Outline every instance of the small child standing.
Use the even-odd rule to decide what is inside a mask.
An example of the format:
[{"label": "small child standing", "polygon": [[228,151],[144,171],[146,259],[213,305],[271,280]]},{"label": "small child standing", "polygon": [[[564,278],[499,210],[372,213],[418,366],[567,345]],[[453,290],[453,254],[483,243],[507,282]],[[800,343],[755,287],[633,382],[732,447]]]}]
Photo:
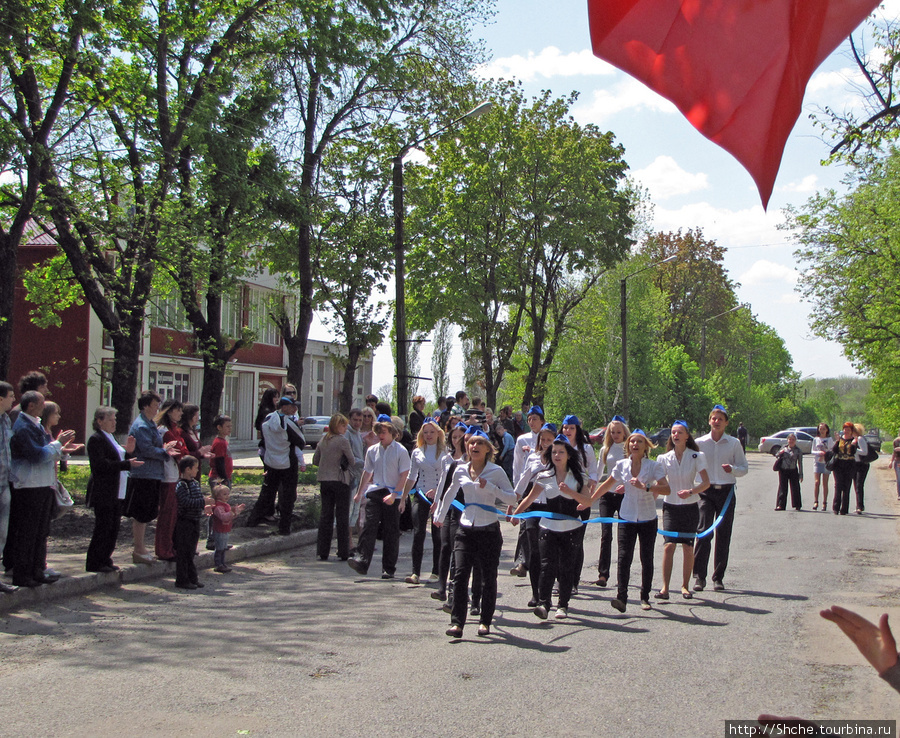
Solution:
[{"label": "small child standing", "polygon": [[227,503],[230,496],[230,488],[223,484],[214,486],[212,493],[214,503],[211,521],[211,535],[214,542],[214,552],[215,571],[222,573],[227,573],[233,570],[225,564],[225,553],[228,547],[228,540],[229,534],[232,529],[233,521],[245,509],[245,505],[241,504],[233,508]]},{"label": "small child standing", "polygon": [[[208,480],[211,490],[222,483],[231,489],[233,472],[233,459],[229,450],[229,438],[231,434],[233,425],[232,419],[227,415],[218,415],[214,421],[217,434],[210,447],[211,458]],[[212,518],[208,522],[207,531],[206,550],[215,550]]]},{"label": "small child standing", "polygon": [[204,587],[199,581],[194,559],[200,532],[200,520],[203,514],[211,515],[212,509],[202,495],[200,483],[196,478],[199,471],[199,461],[191,456],[185,456],[179,462],[178,467],[180,476],[175,489],[177,505],[177,516],[173,539],[176,557],[176,570],[175,587],[191,590]]}]

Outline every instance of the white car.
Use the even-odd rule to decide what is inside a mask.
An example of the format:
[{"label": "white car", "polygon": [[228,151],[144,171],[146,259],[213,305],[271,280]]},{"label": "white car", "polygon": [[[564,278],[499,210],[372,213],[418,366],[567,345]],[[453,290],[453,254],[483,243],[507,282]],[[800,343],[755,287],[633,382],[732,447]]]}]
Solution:
[{"label": "white car", "polygon": [[789,435],[794,434],[797,440],[797,445],[803,453],[807,454],[811,453],[813,440],[813,436],[800,430],[783,430],[770,436],[762,437],[758,447],[759,452],[766,453],[777,454],[780,449],[788,444],[787,439]]},{"label": "white car", "polygon": [[300,428],[303,434],[308,447],[314,449],[322,439],[330,421],[330,416],[313,416],[306,417],[303,424]]}]

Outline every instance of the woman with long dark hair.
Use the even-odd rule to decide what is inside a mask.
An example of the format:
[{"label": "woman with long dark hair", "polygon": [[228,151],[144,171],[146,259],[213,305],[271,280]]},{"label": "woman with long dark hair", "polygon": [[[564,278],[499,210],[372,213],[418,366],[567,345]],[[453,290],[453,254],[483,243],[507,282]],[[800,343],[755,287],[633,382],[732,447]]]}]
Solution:
[{"label": "woman with long dark hair", "polygon": [[819,501],[820,485],[822,490],[822,511],[827,510],[828,505],[829,483],[831,473],[825,466],[825,455],[833,449],[835,442],[831,436],[831,432],[827,423],[823,422],[817,426],[817,433],[812,445],[812,451],[814,459],[814,497],[813,510],[819,510]]},{"label": "woman with long dark hair", "polygon": [[175,561],[173,538],[177,516],[177,504],[175,489],[178,479],[178,462],[189,453],[179,424],[183,416],[183,405],[180,401],[170,398],[163,402],[154,420],[162,437],[163,444],[176,451],[166,463],[165,471],[167,475],[160,486],[159,509],[156,526],[155,551],[157,558],[168,561]]},{"label": "woman with long dark hair", "polygon": [[[571,414],[564,417],[561,431],[577,454],[586,479],[585,491],[588,496],[592,494],[594,487],[599,481],[599,474],[597,458],[589,438],[577,416]],[[577,594],[584,561],[584,539],[586,525],[581,526],[573,532],[574,544],[574,572],[573,593]],[[583,520],[588,520],[591,512],[589,507],[579,513],[579,517]]]},{"label": "woman with long dark hair", "polygon": [[685,420],[677,420],[672,424],[666,452],[656,459],[663,466],[670,491],[663,503],[663,530],[677,535],[663,535],[664,542],[662,567],[664,584],[654,598],[665,600],[669,599],[669,587],[677,546],[681,543],[683,558],[683,571],[682,598],[691,600],[693,595],[689,588],[694,560],[693,549],[699,522],[699,494],[709,487],[706,457],[699,449]]},{"label": "woman with long dark hair", "polygon": [[539,545],[540,557],[539,598],[533,612],[540,619],[546,619],[551,606],[551,595],[554,582],[559,579],[559,593],[555,618],[560,619],[568,618],[568,605],[572,592],[576,572],[575,563],[576,531],[584,527],[578,515],[579,503],[589,509],[591,502],[590,495],[582,491],[588,486],[589,480],[584,476],[579,454],[564,435],[559,435],[544,452],[545,469],[537,475],[530,492],[518,505],[514,514],[520,514],[541,496],[546,512],[568,517],[562,519],[539,517]]},{"label": "woman with long dark hair", "polygon": [[456,571],[454,581],[454,598],[450,627],[445,634],[452,638],[461,638],[466,621],[468,583],[472,569],[479,567],[483,576],[483,593],[481,598],[479,636],[488,636],[496,604],[497,575],[503,541],[500,529],[498,513],[487,509],[499,503],[506,505],[512,503],[516,498],[509,480],[502,468],[492,462],[494,448],[483,431],[477,430],[471,434],[466,449],[467,463],[457,464],[450,488],[444,496],[434,518],[439,521],[445,516],[457,494],[462,493],[463,507],[454,543],[454,555]]},{"label": "woman with long dark hair", "polygon": [[833,471],[835,482],[834,487],[833,510],[834,514],[848,515],[849,509],[850,492],[856,473],[857,463],[855,457],[858,450],[858,446],[854,424],[848,421],[843,424],[842,433],[831,452],[834,456],[833,465]]}]

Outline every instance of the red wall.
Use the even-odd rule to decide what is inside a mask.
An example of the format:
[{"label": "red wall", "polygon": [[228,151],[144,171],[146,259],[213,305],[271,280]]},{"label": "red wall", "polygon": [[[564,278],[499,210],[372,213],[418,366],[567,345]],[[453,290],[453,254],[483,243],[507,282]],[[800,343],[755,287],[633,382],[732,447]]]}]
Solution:
[{"label": "red wall", "polygon": [[20,246],[17,262],[20,276],[16,287],[13,320],[12,354],[8,379],[16,388],[18,398],[18,381],[21,376],[32,370],[42,371],[48,377],[49,399],[60,405],[62,413],[61,428],[77,430],[77,442],[85,443],[84,430],[86,426],[87,380],[99,381],[99,376],[88,371],[88,337],[90,308],[86,303],[66,309],[60,316],[62,321],[60,327],[38,328],[29,320],[29,310],[34,306],[25,299],[26,294],[21,279],[22,272],[36,264],[57,255],[56,246]]}]

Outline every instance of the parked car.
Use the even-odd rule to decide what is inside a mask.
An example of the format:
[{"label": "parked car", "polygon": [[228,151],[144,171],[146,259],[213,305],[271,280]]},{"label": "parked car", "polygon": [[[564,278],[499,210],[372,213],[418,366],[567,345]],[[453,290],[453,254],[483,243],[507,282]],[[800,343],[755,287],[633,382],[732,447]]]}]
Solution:
[{"label": "parked car", "polygon": [[663,447],[666,445],[671,434],[671,427],[664,427],[659,429],[649,437],[650,441],[659,447]]},{"label": "parked car", "polygon": [[818,427],[791,427],[786,430],[794,432],[800,431],[809,435],[813,438],[817,436],[818,432]]},{"label": "parked car", "polygon": [[330,416],[307,416],[301,429],[307,444],[310,448],[314,448],[322,439],[330,421]]},{"label": "parked car", "polygon": [[881,433],[879,428],[870,428],[864,435],[868,443],[873,446],[880,453],[882,441]]},{"label": "parked car", "polygon": [[797,441],[797,445],[803,453],[807,454],[811,452],[813,440],[813,436],[800,430],[795,430],[787,429],[769,436],[761,437],[758,449],[761,453],[770,453],[775,456],[782,447],[787,446],[787,437],[793,433],[796,437]]}]

